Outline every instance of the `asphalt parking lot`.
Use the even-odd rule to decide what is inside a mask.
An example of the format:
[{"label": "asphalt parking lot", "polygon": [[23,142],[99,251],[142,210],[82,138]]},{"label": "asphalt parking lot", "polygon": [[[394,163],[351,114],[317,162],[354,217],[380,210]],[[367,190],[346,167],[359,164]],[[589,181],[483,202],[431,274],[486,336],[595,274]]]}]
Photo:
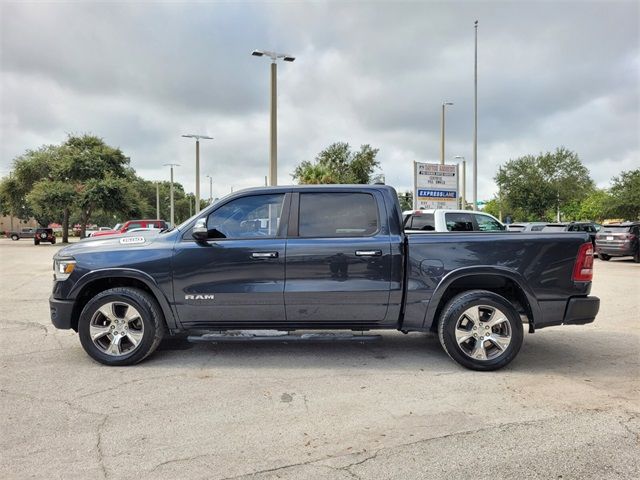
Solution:
[{"label": "asphalt parking lot", "polygon": [[0,240],[1,277],[0,300],[0,478],[211,479],[251,478],[264,479],[558,478],[567,479],[640,478],[640,265],[628,260],[597,261],[592,293],[602,298],[601,311],[594,325],[549,328],[527,336],[519,357],[503,371],[484,373],[466,371],[448,358],[434,336],[386,333],[382,342],[371,344],[258,344],[194,345],[178,341],[164,343],[152,358],[135,367],[111,368],[95,364],[83,351],[74,332],[54,330],[49,321],[48,300],[52,282],[51,257],[60,245],[35,247],[30,241]]}]

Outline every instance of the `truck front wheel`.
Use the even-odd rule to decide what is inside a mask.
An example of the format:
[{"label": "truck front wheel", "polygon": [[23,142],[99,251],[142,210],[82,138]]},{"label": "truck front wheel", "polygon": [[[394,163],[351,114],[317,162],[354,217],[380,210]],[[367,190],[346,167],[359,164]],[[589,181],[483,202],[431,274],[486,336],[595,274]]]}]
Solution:
[{"label": "truck front wheel", "polygon": [[136,364],[151,354],[158,346],[165,332],[164,317],[154,297],[142,290],[128,287],[119,287],[101,292],[88,301],[81,313],[78,324],[78,332],[83,348],[92,358],[105,365],[120,366]]},{"label": "truck front wheel", "polygon": [[444,349],[451,358],[463,366],[472,370],[487,371],[500,369],[510,363],[518,353],[523,342],[523,328],[519,313],[507,299],[492,292],[481,290],[473,290],[459,294],[448,302],[441,314],[438,325],[439,339]]}]

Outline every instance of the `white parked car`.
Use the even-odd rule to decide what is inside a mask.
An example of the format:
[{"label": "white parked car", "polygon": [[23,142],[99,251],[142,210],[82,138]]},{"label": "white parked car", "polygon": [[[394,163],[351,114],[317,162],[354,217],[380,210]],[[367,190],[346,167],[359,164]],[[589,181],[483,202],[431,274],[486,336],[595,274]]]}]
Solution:
[{"label": "white parked car", "polygon": [[410,233],[414,233],[464,231],[503,231],[507,228],[501,222],[494,217],[486,213],[476,211],[460,210],[424,209],[426,210],[411,210],[403,212],[403,221],[405,232]]}]

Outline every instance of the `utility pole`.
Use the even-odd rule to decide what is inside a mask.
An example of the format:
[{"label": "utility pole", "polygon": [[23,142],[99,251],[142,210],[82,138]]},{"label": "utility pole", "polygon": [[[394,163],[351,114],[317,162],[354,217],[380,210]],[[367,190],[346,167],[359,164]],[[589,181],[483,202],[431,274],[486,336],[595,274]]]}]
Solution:
[{"label": "utility pole", "polygon": [[453,105],[453,102],[445,102],[442,104],[441,117],[441,153],[440,164],[444,166],[445,160],[445,108],[448,104],[449,106]]},{"label": "utility pole", "polygon": [[196,179],[195,186],[195,213],[198,213],[200,210],[200,139],[213,139],[213,137],[208,136],[204,135],[190,134],[186,134],[181,137],[190,138],[194,138],[196,141],[196,156],[195,175]]},{"label": "utility pole", "polygon": [[174,166],[180,166],[180,164],[172,163],[164,164],[164,166],[170,166],[170,222],[172,227],[175,226],[174,219]]},{"label": "utility pole", "polygon": [[213,199],[212,194],[212,176],[210,175],[206,175],[207,178],[209,178],[210,193],[209,198],[209,204],[211,204]]},{"label": "utility pole", "polygon": [[160,195],[159,182],[156,182],[156,219],[161,219],[160,214]]},{"label": "utility pole", "polygon": [[477,125],[478,121],[477,100],[477,51],[478,39],[477,35],[478,29],[478,20],[475,20],[474,26],[475,32],[474,68],[474,123],[473,146],[473,210],[477,210],[477,185],[478,181],[477,168]]},{"label": "utility pole", "polygon": [[456,156],[455,159],[462,159],[461,185],[461,195],[460,193],[461,201],[461,209],[466,210],[466,161],[464,156]]},{"label": "utility pole", "polygon": [[261,50],[254,50],[251,55],[259,57],[266,56],[271,59],[271,65],[270,70],[271,74],[270,81],[270,146],[269,183],[272,186],[277,185],[277,60],[280,59],[287,62],[293,62],[295,57],[285,54],[271,51]]},{"label": "utility pole", "polygon": [[557,192],[557,217],[556,221],[559,223],[561,221],[560,218],[560,200],[559,189]]}]

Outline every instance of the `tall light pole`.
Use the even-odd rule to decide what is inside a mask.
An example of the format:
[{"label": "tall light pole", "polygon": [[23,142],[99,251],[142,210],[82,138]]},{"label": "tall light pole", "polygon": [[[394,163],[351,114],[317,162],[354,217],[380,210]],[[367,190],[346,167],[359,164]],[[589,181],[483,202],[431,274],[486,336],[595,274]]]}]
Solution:
[{"label": "tall light pole", "polygon": [[196,139],[196,162],[195,175],[196,179],[195,190],[195,213],[198,213],[200,210],[200,149],[200,139],[213,139],[213,137],[202,135],[190,134],[186,134],[181,136],[187,138],[192,138]]},{"label": "tall light pole", "polygon": [[212,194],[212,176],[210,175],[206,175],[206,178],[209,178],[210,190],[209,200],[209,204],[211,204],[213,199]]},{"label": "tall light pole", "polygon": [[477,183],[478,178],[477,171],[477,126],[478,120],[477,97],[477,80],[478,76],[477,72],[478,54],[477,55],[478,47],[478,19],[474,21],[475,36],[474,63],[474,123],[473,146],[473,210],[477,210]]},{"label": "tall light pole", "polygon": [[443,166],[445,162],[445,107],[454,105],[453,102],[445,102],[442,104],[441,117],[441,157],[440,162]]},{"label": "tall light pole", "polygon": [[277,60],[280,59],[287,62],[293,62],[295,57],[285,54],[271,51],[261,50],[254,50],[251,55],[259,57],[266,56],[271,59],[271,71],[270,88],[271,92],[270,101],[270,153],[269,176],[269,184],[273,186],[277,185]]},{"label": "tall light pole", "polygon": [[156,219],[160,220],[160,198],[159,187],[160,181],[156,182]]},{"label": "tall light pole", "polygon": [[174,219],[174,174],[173,172],[174,166],[178,166],[181,164],[172,163],[168,163],[163,166],[170,166],[170,220],[171,226],[175,226]]},{"label": "tall light pole", "polygon": [[461,209],[466,209],[466,161],[464,156],[455,156],[455,159],[462,159],[461,185]]}]

